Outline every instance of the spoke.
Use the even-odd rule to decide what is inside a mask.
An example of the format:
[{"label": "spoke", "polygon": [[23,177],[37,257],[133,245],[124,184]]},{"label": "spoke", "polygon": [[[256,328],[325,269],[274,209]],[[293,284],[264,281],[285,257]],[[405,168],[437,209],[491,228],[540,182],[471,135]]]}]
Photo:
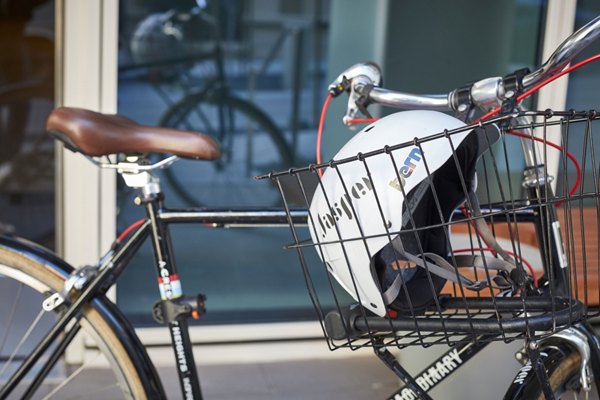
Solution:
[{"label": "spoke", "polygon": [[59,359],[64,353],[65,350],[79,331],[81,327],[79,324],[75,324],[64,336],[60,342],[56,347],[48,359],[33,380],[31,384],[23,395],[23,399],[30,399],[40,386]]},{"label": "spoke", "polygon": [[0,372],[0,375],[2,375],[11,363],[18,352],[22,346],[29,337],[45,313],[45,312],[42,308],[39,313],[35,319],[33,323],[28,329],[25,334],[21,339],[13,352]]},{"label": "spoke", "polygon": [[68,377],[59,385],[55,387],[52,391],[43,398],[43,400],[47,400],[50,399],[58,392],[70,382],[74,379],[92,362],[96,360],[101,353],[97,352],[94,357],[92,357],[83,364],[78,368]]},{"label": "spoke", "polygon": [[[103,387],[94,391],[86,391],[84,395],[65,398],[63,399],[66,400],[85,398],[89,398],[91,396],[117,388],[122,390],[123,389],[120,384],[115,383],[115,384],[108,386]],[[129,398],[132,398],[132,395],[129,393],[127,393]]]},{"label": "spoke", "polygon": [[[70,382],[74,380],[76,377],[102,354],[101,352],[97,352],[97,353],[76,370],[66,379],[59,385],[55,387],[52,391],[45,396],[42,400],[48,400],[50,399]],[[114,383],[114,384],[107,386],[101,388],[93,391],[87,391],[83,394],[70,397],[62,399],[66,400],[84,398],[88,398],[92,395],[108,391],[116,388],[120,389],[123,393],[127,395],[127,398],[133,398],[131,393],[128,390],[128,388],[122,387],[122,385],[118,383]]]},{"label": "spoke", "polygon": [[12,326],[12,322],[14,318],[16,312],[17,306],[19,302],[23,286],[25,285],[21,282],[17,290],[16,299],[14,303],[13,304],[8,321],[5,326],[6,326],[6,331],[3,338],[2,337],[2,342],[0,344],[0,356],[2,353],[2,351],[5,345],[9,335],[9,327]]}]

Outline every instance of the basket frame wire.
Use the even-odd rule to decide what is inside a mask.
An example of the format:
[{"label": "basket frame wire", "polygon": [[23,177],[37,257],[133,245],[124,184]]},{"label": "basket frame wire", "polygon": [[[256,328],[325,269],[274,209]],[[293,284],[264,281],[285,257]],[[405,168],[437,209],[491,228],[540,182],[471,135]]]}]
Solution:
[{"label": "basket frame wire", "polygon": [[[565,219],[570,226],[567,228],[566,232],[568,232],[567,236],[571,240],[567,244],[571,244],[573,251],[569,252],[570,256],[569,264],[575,274],[577,271],[577,261],[574,256],[575,242],[573,229],[572,212],[572,205],[570,201],[567,201],[567,207],[565,207],[565,214],[568,210],[569,218],[565,215]],[[582,160],[585,169],[586,149],[586,145],[588,132],[587,125],[584,132],[584,154]],[[569,134],[568,136],[570,125],[568,121],[566,122],[564,135],[565,141],[565,146],[568,145]],[[576,274],[573,278],[574,282],[575,298],[578,294],[577,277]],[[580,223],[583,229],[583,213],[580,213]],[[570,287],[573,287],[571,280],[571,274],[568,275]],[[579,192],[583,194],[583,186],[584,182],[582,182]],[[583,254],[585,258],[585,241],[581,240],[584,247]],[[582,205],[583,198],[579,198],[580,205]],[[585,174],[582,175],[582,180],[585,180]],[[587,120],[586,125],[590,124],[590,120]],[[567,198],[571,195],[567,192]],[[584,301],[586,305],[588,301]]]},{"label": "basket frame wire", "polygon": [[[348,270],[352,285],[352,288],[356,294],[358,303],[362,305],[362,301],[357,284],[355,274],[352,268],[352,264],[348,255],[346,247],[347,242],[343,239],[338,225],[334,224],[337,239],[336,243],[339,243],[342,249],[343,254]],[[323,192],[325,201],[329,210],[333,209],[331,201],[323,184],[320,174],[318,174],[318,185]],[[361,238],[357,239],[362,241],[366,252],[369,258],[371,258],[370,250],[366,242],[367,239],[361,234]],[[324,253],[322,246],[322,244],[318,238],[318,235],[314,235],[317,237],[317,245],[322,259],[324,259],[323,255]],[[367,316],[367,311],[361,307],[360,310],[363,318],[368,321]],[[369,327],[369,323],[367,322],[367,331],[371,333],[371,328]],[[349,341],[351,336],[348,329],[348,339]],[[331,168],[337,169],[333,164]],[[327,263],[324,263],[326,270],[327,268]],[[338,305],[338,309],[341,311]]]},{"label": "basket frame wire", "polygon": [[[585,306],[591,300],[587,290],[589,270],[586,240],[582,240],[581,248],[576,247],[575,226],[578,210],[581,238],[585,238],[584,201],[594,200],[596,215],[595,222],[600,226],[600,183],[593,138],[593,121],[598,119],[595,112],[554,111],[534,112],[522,111],[474,125],[447,130],[435,134],[320,164],[271,173],[268,177],[276,182],[284,203],[294,242],[289,248],[295,247],[299,257],[310,298],[331,351],[341,347],[355,349],[365,346],[394,345],[401,347],[413,345],[427,346],[441,343],[452,345],[459,343],[498,340],[509,341],[520,337],[539,338],[590,316]],[[374,317],[361,305],[348,312],[336,293],[337,283],[328,271],[329,265],[322,261],[320,271],[327,276],[326,284],[333,295],[333,307],[340,315],[343,337],[330,337],[324,309],[303,252],[309,248],[315,248],[321,259],[325,261],[325,246],[332,245],[340,247],[357,303],[362,304],[361,294],[347,245],[351,242],[361,241],[368,258],[373,259],[367,239],[381,237],[390,245],[399,234],[414,236],[418,254],[425,262],[423,267],[433,300],[426,315],[416,311],[402,274],[398,274],[408,306],[400,318]],[[348,163],[361,164],[371,186],[369,190],[377,209],[372,218],[383,227],[382,232],[365,234],[353,202],[346,202],[358,232],[358,237],[345,237],[335,220],[330,221],[336,235],[331,238],[315,234],[313,243],[303,242],[291,218],[285,191],[279,177],[294,175],[305,205],[310,204],[311,195],[302,178],[303,172],[316,177],[316,190],[320,190],[329,211],[339,206],[328,194],[319,171],[329,167],[342,187],[342,195],[349,196],[354,186],[345,180],[341,166]],[[431,196],[432,212],[438,215],[440,222],[425,226],[418,226],[411,211],[406,213],[410,229],[389,229],[381,197],[371,169],[371,157],[386,154],[393,169],[403,198],[408,198],[400,172],[398,156],[393,151],[412,146],[420,150]],[[490,251],[475,222],[481,219],[491,226],[492,236],[496,235],[497,224],[505,224],[515,266],[521,275],[526,274],[520,228],[522,211],[538,213],[535,232],[544,275],[549,282],[547,298],[521,291],[514,297],[498,297],[485,253]],[[454,251],[449,252],[448,259],[455,268],[456,282],[451,282],[450,299],[435,292],[433,277],[419,231],[440,228],[445,242],[451,250],[449,228],[457,223],[464,224],[471,247],[470,253],[481,258],[483,272],[472,266],[476,281],[486,282],[484,288],[473,291],[464,287]],[[493,151],[487,151],[481,161],[487,197],[485,212],[476,213],[468,194],[469,190],[452,136],[479,128],[492,123],[501,124],[499,145],[504,153],[500,159]],[[445,140],[449,145],[460,189],[464,195],[465,210],[462,218],[455,220],[443,218],[442,195],[438,191],[422,144],[433,140]],[[520,199],[509,173],[507,184],[502,183],[500,170],[509,166],[507,132],[524,130],[529,137],[521,138],[523,145],[543,146],[542,153],[533,152],[534,163],[542,168],[534,167],[530,177],[547,185],[532,187],[522,186],[531,193]],[[567,155],[572,125],[584,125],[582,165],[583,174],[578,192],[568,192]],[[563,194],[553,194],[548,181],[548,127],[558,125],[561,149]],[[562,213],[565,239],[556,244],[558,210]],[[569,269],[562,272],[556,256],[561,251],[565,256]],[[583,188],[589,179],[585,173],[591,168],[594,190],[590,193]],[[315,215],[308,209],[308,222],[315,228],[321,215]],[[500,208],[492,200],[492,189],[500,198]],[[491,142],[487,134],[482,134],[489,149]],[[525,123],[523,117],[542,117]],[[562,211],[554,207],[563,202]],[[600,265],[600,253],[594,259]],[[583,258],[575,258],[581,251]],[[600,235],[596,243],[600,248]],[[600,280],[600,267],[596,275]],[[384,296],[380,293],[384,305]]]},{"label": "basket frame wire", "polygon": [[[357,229],[359,230],[362,242],[369,259],[371,259],[372,255],[368,246],[367,241],[368,236],[364,234],[364,232],[361,225],[356,217],[358,215],[354,206],[351,201],[349,204],[353,217],[356,222]],[[348,196],[349,195],[349,191],[345,181],[342,176],[340,169],[335,166],[333,166],[337,174],[343,189],[345,195]],[[359,153],[358,157],[358,161],[363,164],[367,173],[367,176],[372,185],[372,180],[366,162]],[[355,284],[354,288],[359,302],[359,304],[362,300]],[[384,223],[386,230],[385,235],[390,243],[391,239],[389,232],[387,228]],[[346,263],[350,268],[350,261],[346,257]],[[325,190],[322,185],[322,180],[321,183],[321,189]],[[339,239],[343,241],[340,234]],[[380,297],[383,303],[383,296]],[[352,270],[352,275],[354,278],[354,274]],[[375,195],[376,199],[377,199],[376,193]],[[392,327],[390,324],[390,330]],[[372,336],[370,339],[373,340]],[[347,257],[347,254],[344,255]]]},{"label": "basket frame wire", "polygon": [[[391,245],[392,241],[392,237],[383,212],[380,199],[377,190],[376,185],[374,185],[372,175],[365,158],[360,157],[359,160],[363,165],[372,186],[373,195],[376,202],[381,223],[385,230],[385,234],[389,245]],[[400,278],[402,281],[402,288],[407,296],[407,300],[409,303],[409,309],[411,317],[414,318],[415,314],[414,308],[406,287],[404,284],[404,279],[400,273]],[[427,277],[431,288],[432,283],[429,269],[426,268]],[[419,239],[416,237],[419,248],[419,252],[423,254]],[[436,307],[439,313],[439,303],[436,302]],[[354,206],[352,206],[353,212],[355,216],[358,215],[354,210]],[[344,185],[344,189],[347,190],[345,183],[341,183]],[[340,174],[339,176],[342,182],[344,182]],[[401,188],[403,184],[399,181]],[[354,219],[358,222],[357,218]]]},{"label": "basket frame wire", "polygon": [[[511,243],[513,254],[515,254],[516,268],[524,272],[523,265],[521,261],[523,256],[520,244],[519,229],[517,229],[517,214],[513,211],[504,214],[506,219],[506,223],[509,229],[508,230],[509,239]],[[506,200],[502,186],[499,180],[498,169],[496,165],[496,156],[492,150],[490,154],[494,168],[493,170],[495,173],[502,202],[505,204]],[[505,165],[508,171],[509,164],[507,146],[506,143],[506,132],[504,126],[501,131],[500,139],[502,144]],[[511,211],[515,209],[515,197],[512,185],[512,180],[509,173],[508,178],[508,186],[510,207]],[[529,331],[526,308],[526,301],[522,302],[525,317],[526,319],[526,330]],[[491,144],[486,134],[485,137],[489,148],[491,148]],[[506,340],[504,331],[502,331],[502,338]],[[492,219],[492,227],[495,229],[494,221]],[[485,188],[489,191],[488,184]],[[492,197],[488,193],[488,198]]]},{"label": "basket frame wire", "polygon": [[[551,243],[548,239],[550,236],[550,224],[547,220],[548,216],[546,213],[546,218],[540,218],[539,236],[541,236],[542,243],[539,244],[542,250],[541,253],[544,267],[544,272],[549,275],[549,281],[555,282],[553,260],[549,255],[552,251],[551,247]],[[551,115],[545,114],[542,116],[543,120],[538,126],[532,119],[528,129],[526,126],[522,127],[528,130],[530,138],[529,140],[532,147],[537,146],[534,133],[535,128],[542,128],[543,153],[542,156],[543,173],[544,177],[548,177],[547,162],[547,134],[548,120]],[[540,213],[549,202],[547,186],[533,188],[537,193],[533,200],[537,202],[536,206]],[[535,180],[539,182],[544,181],[548,183],[540,174],[539,168],[534,168]],[[540,165],[540,160],[538,160],[538,152],[534,151],[533,154],[534,163],[536,166]],[[551,305],[552,309],[551,315],[553,316],[553,326],[555,326],[554,316],[556,312],[554,301]],[[556,295],[554,286],[550,284],[550,290],[551,296],[553,299]],[[511,130],[515,131],[516,127]]]},{"label": "basket frame wire", "polygon": [[[592,171],[593,175],[594,187],[596,190],[596,208],[600,210],[600,196],[598,196],[598,192],[600,189],[600,174],[598,174],[598,170],[596,164],[596,160],[594,143],[593,136],[593,125],[591,120],[588,120],[587,123],[586,130],[589,134],[590,139],[591,143],[592,155]],[[584,274],[584,287],[587,287],[587,270]],[[588,257],[584,251],[584,268],[587,268],[585,261]],[[600,265],[600,252],[596,259],[597,265]],[[589,304],[588,303],[587,291],[584,296],[585,296],[585,304]],[[600,248],[600,237],[598,237],[597,242],[597,247]],[[600,216],[597,216],[597,225],[600,226]],[[600,282],[600,269],[597,275]],[[600,304],[600,291],[597,300]]]},{"label": "basket frame wire", "polygon": [[[512,189],[512,181],[509,175],[508,184],[509,196],[507,201],[506,195],[500,181],[498,164],[495,153],[490,150],[489,155],[491,160],[502,204],[510,203],[512,212],[505,213],[506,222],[509,228],[508,231],[513,253],[522,259],[522,253],[520,247],[519,229],[517,227],[517,216],[515,212],[515,195]],[[508,153],[506,143],[508,128],[505,124],[501,124],[501,138],[503,147],[504,161],[508,169],[509,162],[508,159]],[[528,294],[524,293],[521,298],[523,299],[522,304],[525,321],[525,328],[528,333],[530,331],[529,322],[529,314],[527,311],[527,304],[525,300]],[[516,262],[517,268],[523,269],[521,262]],[[535,146],[536,144],[532,136],[530,145]],[[536,168],[536,178],[539,178],[538,172]],[[534,161],[537,156],[533,151]],[[490,147],[489,140],[486,135],[486,139]],[[513,218],[511,222],[511,214]],[[515,233],[513,237],[513,229]],[[536,159],[536,165],[538,164]],[[504,331],[503,336],[504,339]]]},{"label": "basket frame wire", "polygon": [[[596,171],[595,166],[595,159],[593,143],[593,138],[591,129],[591,121],[587,119],[584,134],[584,140],[582,160],[583,169],[585,169],[587,158],[587,142],[589,137],[591,144],[592,171],[594,175]],[[582,262],[584,285],[584,287],[587,287],[587,275],[586,244],[584,240],[581,241],[583,258]],[[580,217],[580,226],[582,236],[583,238],[583,215],[581,212]],[[580,189],[580,193],[582,193],[585,180],[585,173],[582,176],[582,181]],[[587,294],[587,290],[584,294],[584,302],[586,305],[588,301]],[[577,270],[576,260],[573,265],[573,270]],[[577,281],[575,283],[575,290],[578,291]],[[581,209],[582,205],[582,199],[579,199]],[[577,279],[576,273],[574,276],[575,282]]]},{"label": "basket frame wire", "polygon": [[[381,220],[385,230],[388,241],[388,244],[392,245],[392,234],[389,230],[381,204],[381,200],[377,192],[376,184],[374,186],[371,172],[369,169],[366,159],[361,159],[373,188],[373,195],[375,199]],[[422,339],[421,333],[413,304],[411,299],[402,274],[398,274],[402,282],[402,289],[404,292],[409,307],[410,317],[414,319],[415,329],[419,334],[419,338]],[[406,198],[406,193],[399,175],[399,169],[392,152],[383,151],[390,156],[402,195]],[[416,231],[412,231],[421,255],[424,259],[424,251],[419,237]],[[433,283],[429,269],[425,263],[425,268],[430,290],[433,290]],[[433,292],[435,301],[436,311],[440,316],[443,314],[437,296]],[[413,227],[415,226],[411,212],[407,212]],[[446,327],[442,318],[442,328],[446,333]],[[422,154],[422,148],[418,147]]]},{"label": "basket frame wire", "polygon": [[[440,203],[435,186],[432,182],[432,177],[426,157],[422,147],[417,138],[415,136],[414,141],[415,145],[418,146],[423,156],[423,165],[426,171],[429,182],[429,187],[431,188],[432,194],[435,203],[436,211],[441,221],[443,222],[445,218],[444,218]],[[444,319],[442,316],[442,311],[439,302],[438,296],[434,294],[434,298],[436,305],[436,310],[440,317],[444,333],[448,333]],[[464,288],[460,279],[458,269],[455,270],[455,271],[460,291],[464,298]],[[450,144],[452,147],[452,142],[448,133],[448,130],[444,130],[444,137]],[[425,257],[422,245],[417,235],[421,257]],[[446,229],[441,229],[443,230],[446,242],[448,245],[450,240]],[[432,287],[431,273],[428,268],[427,270],[430,287]],[[465,306],[467,315],[470,315],[470,311],[467,303],[465,301]],[[468,318],[472,329],[472,323],[470,318]],[[412,222],[414,228],[414,219]],[[406,199],[406,194],[403,194]],[[454,148],[452,148],[452,149],[454,153]]]},{"label": "basket frame wire", "polygon": [[[574,247],[572,252],[568,251],[566,253],[571,255],[571,262],[568,264],[573,273],[566,274],[566,280],[569,288],[573,288],[575,297],[578,298],[577,271],[578,270],[576,257],[573,257],[574,251]],[[564,136],[565,145],[563,147],[562,158],[566,160],[566,149],[568,145],[568,129],[570,125],[567,119],[566,124],[561,124],[561,140]],[[586,127],[584,130],[583,159],[584,171],[587,150],[588,132],[587,126],[590,122],[589,118],[586,122]],[[571,227],[565,231],[569,233],[565,236],[573,235],[572,213],[569,218],[566,219]],[[582,254],[584,258],[583,265],[585,275],[586,266],[585,241],[582,240],[583,250]],[[585,174],[582,174],[582,182],[579,189],[581,194],[582,192],[585,178]],[[581,230],[584,226],[583,213],[580,213],[580,218]],[[567,206],[564,211],[571,210],[571,202],[567,200]],[[579,199],[581,210],[583,207],[583,199]],[[565,196],[569,199],[570,195],[568,191]],[[584,297],[587,297],[587,291],[585,291]],[[584,304],[587,304],[587,299],[584,299]],[[573,240],[570,242],[574,245],[575,241]]]},{"label": "basket frame wire", "polygon": [[[385,150],[389,154],[399,185],[403,198],[407,198],[407,194],[399,174],[399,169],[392,151],[389,151],[389,147],[386,146]],[[403,281],[403,288],[408,302],[409,302],[411,317],[415,318],[415,324],[416,330],[419,334],[419,338],[422,340],[421,334],[412,305],[412,302],[408,293],[408,290],[406,286]],[[419,237],[418,232],[414,230],[413,234],[417,243],[420,252],[423,257],[423,251]],[[415,227],[416,225],[413,214],[409,211],[408,215],[411,226]],[[431,278],[429,270],[427,269],[428,278],[431,286]],[[440,308],[436,298],[436,304],[438,312]],[[445,328],[445,324],[442,324],[442,329],[447,333]],[[416,139],[415,141],[415,147],[417,144]],[[380,213],[382,213],[381,208],[380,209]],[[460,287],[462,291],[462,284]],[[420,148],[420,149],[422,153],[422,149]]]},{"label": "basket frame wire", "polygon": [[[327,334],[323,322],[325,317],[313,281],[307,268],[305,268],[306,262],[304,255],[300,248],[297,248],[297,253],[302,267],[301,269],[304,275],[306,285],[309,295],[311,301],[317,314],[318,319],[325,338],[327,338]],[[290,209],[286,200],[286,195],[279,179],[275,179],[279,191],[282,197],[284,206],[294,242],[299,243],[299,237],[292,219]],[[305,193],[300,179],[297,174],[296,177],[300,184],[304,198],[307,200],[306,193]],[[331,351],[334,349],[331,345],[329,340],[326,340]],[[314,224],[310,211],[308,213],[310,221]]]},{"label": "basket frame wire", "polygon": [[[455,147],[445,129],[446,138],[452,151],[452,157],[455,163],[456,171],[459,176],[459,180],[461,184],[463,192],[468,209],[473,210],[475,209],[468,194],[468,190],[466,187],[466,182],[457,155]],[[472,225],[475,232],[475,238],[477,241],[479,252],[481,254],[484,266],[485,279],[489,287],[492,288],[492,283],[486,259],[483,253],[483,247],[482,238],[476,224],[472,223],[472,215],[468,215],[469,225]],[[498,323],[500,331],[502,331],[502,320],[497,309],[494,296],[492,298],[492,303],[495,309],[495,316]],[[441,212],[441,208],[437,195],[434,195],[437,207],[440,212],[440,217],[443,219]],[[463,302],[464,300],[466,305],[466,297],[462,285],[460,286]],[[457,265],[454,252],[449,253],[453,261],[453,265]],[[488,141],[488,148],[489,146],[489,140],[487,136],[487,132],[483,129],[481,129],[483,135]],[[446,241],[450,244],[450,238],[445,230]],[[458,276],[458,267],[456,270]]]}]

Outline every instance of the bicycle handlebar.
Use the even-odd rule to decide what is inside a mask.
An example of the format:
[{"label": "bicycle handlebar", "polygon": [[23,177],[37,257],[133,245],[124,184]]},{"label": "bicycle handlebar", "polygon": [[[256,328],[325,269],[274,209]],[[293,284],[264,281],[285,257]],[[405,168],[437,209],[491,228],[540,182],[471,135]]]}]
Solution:
[{"label": "bicycle handlebar", "polygon": [[600,34],[600,16],[594,19],[574,33],[564,41],[561,44],[542,66],[537,70],[527,75],[523,79],[523,84],[525,88],[529,88],[554,75],[566,67],[572,60],[578,54],[590,44],[595,41]]},{"label": "bicycle handlebar", "polygon": [[[577,55],[600,36],[600,16],[591,21],[567,38],[543,64],[535,72],[509,75],[505,77],[493,77],[480,80],[466,87],[456,89],[447,94],[420,95],[380,88],[381,74],[379,67],[372,63],[357,64],[351,67],[338,76],[329,86],[329,92],[334,98],[346,90],[350,95],[347,111],[342,121],[348,125],[357,115],[359,110],[364,112],[368,103],[375,103],[396,108],[407,109],[425,109],[443,111],[453,110],[462,113],[472,106],[476,107],[485,111],[501,106],[503,102],[516,96],[517,92],[531,88],[561,72],[573,59]],[[375,68],[379,75],[373,73]]]}]

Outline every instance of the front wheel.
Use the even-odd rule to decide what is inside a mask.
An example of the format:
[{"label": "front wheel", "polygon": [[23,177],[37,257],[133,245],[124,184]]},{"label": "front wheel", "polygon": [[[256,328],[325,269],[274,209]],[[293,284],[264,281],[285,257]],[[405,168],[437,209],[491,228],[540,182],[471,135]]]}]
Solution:
[{"label": "front wheel", "polygon": [[[115,332],[115,326],[119,321],[106,319],[108,303],[97,299],[84,308],[77,333],[64,352],[57,352],[58,344],[54,343],[25,377],[8,393],[0,394],[0,398],[64,399],[69,398],[102,399],[145,399],[163,395],[160,383],[151,379],[155,372],[151,365],[142,365],[131,347],[131,338]],[[0,309],[0,393],[6,390],[12,376],[39,341],[44,338],[59,314],[44,311],[41,306],[46,297],[62,289],[68,271],[54,266],[38,252],[27,252],[28,244],[23,246],[21,241],[0,237],[0,295],[3,305]],[[73,324],[68,324],[67,330],[73,330]],[[52,361],[55,352],[61,356]],[[59,339],[69,335],[65,333]]]},{"label": "front wheel", "polygon": [[273,171],[279,171],[290,167],[292,162],[292,153],[281,132],[267,115],[250,102],[233,96],[225,89],[220,88],[191,94],[172,106],[161,119],[162,126],[209,134],[219,142],[221,150],[221,158],[214,162],[199,162],[180,160],[162,173],[165,180],[186,206],[276,206],[280,200],[278,189],[272,185],[265,185],[255,181],[255,176]]},{"label": "front wheel", "polygon": [[[540,353],[548,378],[555,399],[598,399],[599,393],[594,381],[592,383],[592,390],[586,393],[582,388],[580,381],[580,377],[581,355],[574,349],[565,344],[561,343],[554,345],[544,347],[540,349]],[[505,398],[506,399],[529,399],[544,400],[545,398],[542,388],[535,372],[529,361],[525,366],[523,366],[515,378]]]}]

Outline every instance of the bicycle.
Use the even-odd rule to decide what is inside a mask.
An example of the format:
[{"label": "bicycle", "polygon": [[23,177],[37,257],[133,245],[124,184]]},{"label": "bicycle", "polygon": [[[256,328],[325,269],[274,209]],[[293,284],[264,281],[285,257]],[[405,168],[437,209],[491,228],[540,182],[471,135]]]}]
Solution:
[{"label": "bicycle", "polygon": [[[229,210],[174,210],[166,208],[159,181],[153,172],[169,166],[181,157],[210,161],[218,156],[218,147],[210,136],[187,131],[141,126],[122,116],[101,114],[75,108],[57,108],[50,116],[47,127],[53,136],[71,150],[84,154],[100,167],[113,169],[121,174],[127,185],[140,191],[135,203],[144,208],[147,217],[133,224],[119,235],[112,246],[96,264],[75,269],[53,254],[37,245],[14,237],[0,236],[0,282],[3,291],[13,290],[14,305],[3,309],[0,343],[1,377],[0,397],[33,398],[38,390],[45,390],[46,398],[59,397],[63,386],[74,381],[88,362],[74,369],[75,374],[49,389],[44,382],[52,383],[53,368],[62,363],[80,331],[90,333],[92,344],[86,341],[85,346],[97,349],[114,372],[114,384],[100,382],[100,392],[94,394],[94,380],[86,381],[85,396],[90,399],[95,394],[102,398],[165,398],[165,392],[152,364],[129,323],[106,294],[147,238],[154,245],[155,265],[161,298],[152,309],[155,319],[169,326],[183,398],[202,398],[187,328],[188,319],[201,316],[205,310],[205,298],[200,294],[184,296],[174,260],[168,226],[179,223],[199,223],[220,226],[261,223],[272,224],[290,224],[294,228],[312,219],[311,211],[290,209],[265,211]],[[506,207],[490,209],[466,207],[455,216],[476,226],[465,226],[466,232],[483,232],[482,218],[541,221],[538,236],[550,255],[543,264],[550,273],[545,279],[535,278],[521,266],[513,270],[528,298],[492,296],[435,296],[447,310],[466,302],[471,308],[452,315],[438,307],[433,313],[396,318],[373,315],[365,307],[342,308],[340,303],[333,314],[319,314],[331,347],[374,347],[378,355],[408,384],[398,395],[428,398],[416,380],[407,376],[398,362],[390,354],[386,346],[445,343],[459,346],[438,361],[447,366],[458,356],[463,363],[491,341],[527,338],[528,348],[520,356],[533,362],[524,367],[511,387],[512,398],[523,398],[525,389],[551,398],[553,389],[539,383],[535,376],[560,372],[558,389],[577,389],[590,383],[585,379],[579,384],[579,375],[588,376],[588,366],[598,380],[598,339],[584,320],[595,314],[580,301],[571,298],[560,264],[559,241],[553,239],[556,233],[547,229],[554,200],[564,200],[568,206],[586,198],[597,199],[599,194],[552,196],[549,187],[531,187],[532,194],[543,193],[533,207],[520,202],[509,214]],[[291,173],[295,181],[301,173],[309,173],[322,182],[317,170],[327,167],[334,173],[358,158],[351,158],[270,175],[274,180]],[[13,326],[16,317],[25,318],[23,299],[43,307],[39,312],[34,311],[26,331],[10,335],[4,330]],[[460,279],[449,288],[459,294],[477,288]],[[357,159],[361,162],[397,149],[390,146],[375,154],[365,153]],[[145,153],[174,154],[150,164]],[[441,133],[441,138],[473,130],[468,126]],[[587,26],[593,33],[585,36],[587,40],[600,32],[599,19]],[[513,279],[510,274],[494,280],[496,290]],[[533,169],[529,177],[547,176],[545,167]],[[581,123],[581,114],[557,113],[572,118],[571,124]],[[574,40],[567,48],[579,50],[586,41]],[[373,86],[370,96],[389,93]],[[126,155],[114,161],[102,157],[120,153]],[[313,246],[297,240],[295,246],[300,250]],[[441,379],[450,376],[441,367],[435,371]],[[413,336],[401,333],[418,326]],[[552,69],[562,58],[544,65]],[[507,315],[501,322],[489,316]],[[567,246],[567,255],[576,254],[571,246]],[[554,297],[544,296],[546,286]],[[510,115],[491,122],[510,120]],[[430,105],[431,98],[418,97]],[[498,86],[510,81],[497,79]],[[519,316],[525,307],[530,314]],[[585,115],[582,121],[596,121]],[[34,333],[39,326],[45,330]],[[533,147],[529,139],[524,144]]]},{"label": "bicycle", "polygon": [[[503,398],[517,399],[560,398],[568,392],[586,397],[600,395],[600,340],[588,321],[599,315],[600,295],[597,286],[599,252],[584,239],[597,233],[600,209],[593,127],[599,118],[597,111],[526,111],[520,102],[543,85],[599,57],[595,56],[567,68],[574,57],[600,34],[600,16],[569,37],[537,71],[520,70],[506,76],[483,79],[441,95],[417,95],[381,88],[381,70],[373,63],[357,64],[344,71],[329,87],[329,99],[349,92],[344,124],[367,123],[329,162],[320,162],[318,149],[316,164],[259,176],[277,183],[286,209],[292,216],[296,206],[308,209],[308,235],[301,231],[293,217],[289,221],[293,242],[313,305],[330,350],[370,348],[404,383],[389,399],[431,399],[429,393],[491,342],[523,340],[523,347],[515,356],[522,365]],[[409,373],[390,350],[418,346],[425,348],[443,343],[451,348],[418,373]],[[521,183],[501,175],[514,158],[509,135],[518,136],[526,166]],[[367,111],[370,103],[408,110],[374,120]],[[563,159],[555,168],[550,164],[548,152],[559,150]],[[306,262],[308,252],[317,252],[322,265],[312,265]],[[330,283],[324,290],[313,283],[320,278]],[[310,180],[317,181],[316,190],[308,189]],[[571,151],[581,156],[583,168]],[[291,179],[295,181],[292,195],[289,191]],[[453,112],[459,119],[438,112]],[[535,261],[527,249],[536,251]],[[558,180],[557,192],[551,185]]]},{"label": "bicycle", "polygon": [[[139,24],[130,43],[136,65],[120,67],[122,71],[141,68],[149,70],[149,75],[168,75],[183,92],[183,96],[173,103],[168,93],[157,82],[152,85],[169,106],[160,119],[159,126],[207,133],[217,140],[220,145],[222,155],[220,159],[200,167],[184,162],[162,172],[162,176],[183,203],[189,206],[217,206],[232,199],[238,199],[240,206],[260,206],[266,204],[275,205],[279,197],[275,188],[256,187],[252,178],[263,171],[275,168],[286,168],[292,164],[293,152],[283,133],[266,113],[251,102],[234,93],[228,80],[225,58],[226,48],[219,24],[219,11],[216,3],[214,9],[195,7],[186,11],[173,10],[151,15]],[[210,185],[213,190],[208,194],[200,188]],[[180,72],[173,75],[173,70]]]}]

